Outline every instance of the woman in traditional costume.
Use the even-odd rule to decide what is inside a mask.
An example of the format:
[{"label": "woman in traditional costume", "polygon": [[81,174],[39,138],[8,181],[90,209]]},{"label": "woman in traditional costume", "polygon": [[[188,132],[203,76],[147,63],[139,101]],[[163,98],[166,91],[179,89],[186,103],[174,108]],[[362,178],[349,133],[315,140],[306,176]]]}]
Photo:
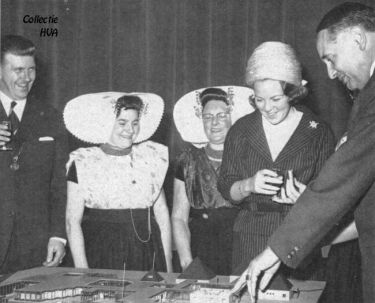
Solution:
[{"label": "woman in traditional costume", "polygon": [[171,272],[171,232],[169,216],[164,193],[162,187],[168,166],[168,150],[165,146],[148,140],[156,130],[160,122],[164,107],[163,101],[158,95],[143,93],[128,94],[111,92],[85,95],[75,98],[66,105],[64,112],[64,117],[67,128],[74,136],[86,142],[99,144],[99,146],[78,149],[72,152],[68,164],[68,197],[66,215],[66,224],[69,243],[75,267],[84,268],[101,268],[139,270],[147,271],[151,269]]},{"label": "woman in traditional costume", "polygon": [[174,184],[174,196],[172,218],[173,234],[182,269],[184,269],[197,257],[217,275],[230,275],[232,251],[232,230],[234,220],[239,210],[227,199],[223,198],[217,189],[217,180],[219,175],[225,139],[228,131],[234,121],[253,110],[248,101],[252,92],[249,88],[243,87],[230,86],[228,87],[214,87],[193,91],[182,97],[176,104],[174,110],[174,120],[178,130],[184,140],[190,143],[177,160]]}]

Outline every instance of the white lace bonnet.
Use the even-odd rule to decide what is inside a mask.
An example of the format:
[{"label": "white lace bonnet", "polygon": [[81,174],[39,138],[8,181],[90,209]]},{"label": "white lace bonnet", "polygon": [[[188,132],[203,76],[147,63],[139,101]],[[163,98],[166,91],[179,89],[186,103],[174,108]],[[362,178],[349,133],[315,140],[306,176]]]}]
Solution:
[{"label": "white lace bonnet", "polygon": [[[197,146],[201,146],[207,143],[208,139],[204,131],[203,123],[201,115],[202,113],[202,108],[199,97],[200,93],[207,88],[199,88],[201,89],[194,90],[181,97],[176,103],[174,107],[173,114],[174,122],[179,133],[184,141],[189,142]],[[233,124],[241,117],[254,111],[253,107],[249,104],[249,97],[253,94],[253,90],[247,87],[235,86],[217,86],[214,88],[220,88],[228,94],[229,104],[231,108],[231,119]]]},{"label": "white lace bonnet", "polygon": [[95,144],[107,143],[111,134],[116,116],[115,109],[115,105],[118,98],[125,95],[135,95],[141,98],[143,105],[140,115],[139,124],[140,122],[140,131],[135,141],[137,143],[147,140],[155,133],[160,123],[164,110],[164,103],[162,98],[156,94],[148,93],[140,93],[136,92],[132,93],[116,92],[102,92],[82,95],[69,101],[65,106],[63,114],[66,127],[74,136],[83,141]]}]

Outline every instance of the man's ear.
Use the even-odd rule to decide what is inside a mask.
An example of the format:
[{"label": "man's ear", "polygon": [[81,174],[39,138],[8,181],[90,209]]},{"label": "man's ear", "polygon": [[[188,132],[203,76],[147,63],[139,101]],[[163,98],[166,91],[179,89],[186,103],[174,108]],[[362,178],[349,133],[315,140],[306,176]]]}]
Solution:
[{"label": "man's ear", "polygon": [[351,34],[353,35],[354,41],[358,46],[361,51],[364,51],[366,48],[368,42],[365,30],[360,26],[353,26],[351,30]]}]

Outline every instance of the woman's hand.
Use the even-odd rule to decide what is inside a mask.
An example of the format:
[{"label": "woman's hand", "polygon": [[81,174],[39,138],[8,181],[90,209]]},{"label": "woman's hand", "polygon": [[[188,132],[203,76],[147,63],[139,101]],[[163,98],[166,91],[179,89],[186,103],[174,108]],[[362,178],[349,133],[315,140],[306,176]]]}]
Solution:
[{"label": "woman's hand", "polygon": [[285,188],[284,185],[281,189],[280,196],[282,197],[279,197],[275,195],[272,199],[274,201],[278,203],[290,204],[294,204],[305,189],[306,185],[300,182],[295,178],[294,178],[292,170],[288,170],[288,176],[285,183]]},{"label": "woman's hand", "polygon": [[190,204],[186,192],[186,187],[185,182],[175,178],[174,181],[173,204],[171,219],[174,242],[179,256],[181,268],[185,270],[192,261],[192,256],[190,243],[191,235],[188,223],[190,210]]},{"label": "woman's hand", "polygon": [[161,237],[162,244],[164,252],[165,259],[167,272],[173,272],[172,261],[172,238],[171,225],[168,208],[166,204],[166,199],[165,194],[163,188],[153,206],[154,213],[156,222],[159,226]]},{"label": "woman's hand", "polygon": [[65,221],[66,219],[66,231],[74,264],[76,268],[88,268],[88,264],[86,256],[85,248],[84,237],[81,225],[82,220],[84,211],[84,206],[85,202],[81,195],[79,184],[69,181],[67,183],[67,203]]},{"label": "woman's hand", "polygon": [[283,182],[281,177],[275,172],[268,169],[264,169],[257,172],[254,176],[250,178],[245,180],[246,184],[244,189],[255,193],[269,195],[275,195],[279,190],[280,186]]},{"label": "woman's hand", "polygon": [[180,265],[182,269],[183,272],[191,263],[193,261],[192,258],[188,257],[186,258],[180,259]]}]

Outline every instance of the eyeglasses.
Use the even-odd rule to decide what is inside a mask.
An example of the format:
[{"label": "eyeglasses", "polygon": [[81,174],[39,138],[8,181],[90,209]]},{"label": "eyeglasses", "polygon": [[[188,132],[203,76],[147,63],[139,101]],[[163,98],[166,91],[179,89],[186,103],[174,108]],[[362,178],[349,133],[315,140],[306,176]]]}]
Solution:
[{"label": "eyeglasses", "polygon": [[203,122],[207,123],[208,122],[212,122],[216,117],[216,120],[222,122],[226,121],[227,118],[230,112],[228,111],[226,112],[220,112],[215,115],[211,114],[202,114],[202,118]]}]

